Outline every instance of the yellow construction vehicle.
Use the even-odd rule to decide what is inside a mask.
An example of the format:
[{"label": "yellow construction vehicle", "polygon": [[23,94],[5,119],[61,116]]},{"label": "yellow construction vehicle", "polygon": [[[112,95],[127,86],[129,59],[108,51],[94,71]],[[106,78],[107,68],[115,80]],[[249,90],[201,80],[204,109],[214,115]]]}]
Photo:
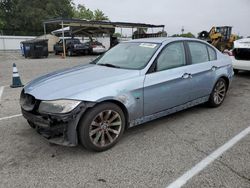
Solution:
[{"label": "yellow construction vehicle", "polygon": [[222,26],[218,27],[212,27],[210,31],[209,32],[205,31],[203,31],[198,34],[198,38],[204,40],[205,40],[210,43],[214,46],[221,51],[223,51],[226,49],[232,49],[233,45],[233,43],[237,38],[237,36],[233,34],[232,33],[232,27],[230,26]]}]

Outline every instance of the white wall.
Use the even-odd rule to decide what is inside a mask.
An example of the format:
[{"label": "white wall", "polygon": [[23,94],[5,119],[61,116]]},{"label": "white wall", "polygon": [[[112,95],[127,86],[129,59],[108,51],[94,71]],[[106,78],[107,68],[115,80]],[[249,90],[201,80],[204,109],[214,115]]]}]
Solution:
[{"label": "white wall", "polygon": [[7,36],[3,35],[2,37],[0,34],[0,50],[20,50],[20,42],[33,39],[37,37],[31,36]]}]

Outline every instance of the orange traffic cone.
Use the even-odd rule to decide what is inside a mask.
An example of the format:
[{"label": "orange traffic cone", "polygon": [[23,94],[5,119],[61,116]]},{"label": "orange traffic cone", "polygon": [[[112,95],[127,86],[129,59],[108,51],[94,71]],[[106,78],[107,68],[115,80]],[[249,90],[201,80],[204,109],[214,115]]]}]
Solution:
[{"label": "orange traffic cone", "polygon": [[10,87],[15,88],[19,87],[23,87],[23,85],[20,78],[17,68],[15,63],[13,63],[13,74],[12,81],[12,85],[10,85]]}]

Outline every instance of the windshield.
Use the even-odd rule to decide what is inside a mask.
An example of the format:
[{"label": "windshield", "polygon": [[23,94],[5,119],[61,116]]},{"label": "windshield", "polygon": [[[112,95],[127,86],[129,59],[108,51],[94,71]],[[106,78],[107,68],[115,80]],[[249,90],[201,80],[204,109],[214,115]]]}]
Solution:
[{"label": "windshield", "polygon": [[113,48],[107,52],[95,62],[100,65],[107,65],[111,67],[123,68],[128,69],[136,69],[138,70],[144,68],[147,64],[160,45],[161,44],[149,43],[139,43],[132,42],[128,43],[121,43]]}]

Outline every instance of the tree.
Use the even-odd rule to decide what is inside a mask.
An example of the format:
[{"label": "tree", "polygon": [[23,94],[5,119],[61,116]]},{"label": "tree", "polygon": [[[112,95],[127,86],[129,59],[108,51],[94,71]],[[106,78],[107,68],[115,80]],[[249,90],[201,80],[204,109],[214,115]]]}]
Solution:
[{"label": "tree", "polygon": [[[0,0],[0,33],[11,35],[38,35],[43,34],[43,21],[48,19],[57,18],[72,18],[72,17],[90,20],[108,20],[108,18],[102,11],[98,9],[93,11],[87,8],[83,5],[78,5],[77,9],[73,2],[73,0],[20,0]],[[56,25],[48,25],[46,30],[51,31],[57,29]]]},{"label": "tree", "polygon": [[114,33],[113,36],[118,38],[122,37],[121,33]]},{"label": "tree", "polygon": [[94,19],[94,15],[92,11],[89,9],[87,9],[84,5],[80,5],[80,4],[76,7],[78,8],[74,8],[74,17],[77,18],[89,20],[93,20]]},{"label": "tree", "polygon": [[187,32],[189,33],[177,34],[172,35],[172,37],[182,37],[191,38],[195,38],[195,37],[191,32]]},{"label": "tree", "polygon": [[101,10],[97,9],[95,10],[94,11],[94,16],[93,20],[98,21],[109,21],[109,19]]},{"label": "tree", "polygon": [[110,19],[101,11],[102,10],[97,9],[93,11],[89,9],[88,9],[83,5],[81,5],[79,4],[76,9],[74,6],[73,10],[75,19],[76,18],[89,20],[100,21],[105,21]]},{"label": "tree", "polygon": [[73,7],[72,0],[42,0],[44,1],[38,0],[1,0],[0,5],[1,12],[0,13],[1,17],[0,24],[0,30],[2,30],[4,34],[13,35],[38,35],[43,33],[43,20],[45,20],[58,17],[69,18],[73,16]]}]

